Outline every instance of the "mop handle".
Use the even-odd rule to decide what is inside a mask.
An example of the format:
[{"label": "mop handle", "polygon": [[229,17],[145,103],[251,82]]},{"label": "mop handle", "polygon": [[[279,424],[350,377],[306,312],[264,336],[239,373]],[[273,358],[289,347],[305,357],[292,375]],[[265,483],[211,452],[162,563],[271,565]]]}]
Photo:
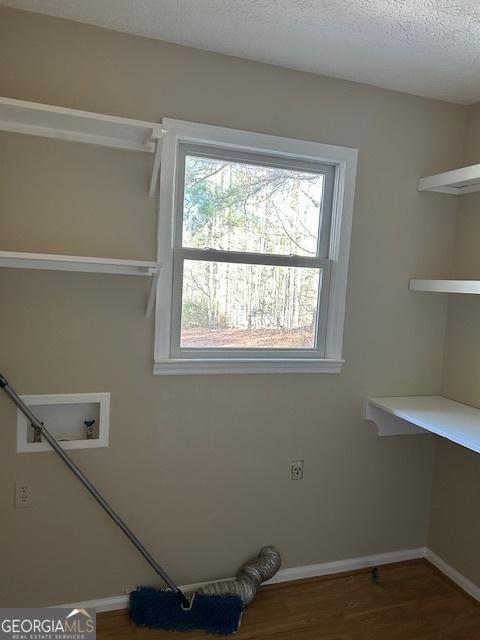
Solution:
[{"label": "mop handle", "polygon": [[47,442],[63,461],[77,477],[98,503],[128,538],[154,570],[168,586],[171,590],[175,592],[182,604],[188,608],[190,605],[188,600],[181,590],[157,562],[124,522],[111,507],[95,487],[59,444],[35,415],[9,385],[6,379],[0,373],[0,388],[2,388],[28,420],[35,429],[39,430]]}]

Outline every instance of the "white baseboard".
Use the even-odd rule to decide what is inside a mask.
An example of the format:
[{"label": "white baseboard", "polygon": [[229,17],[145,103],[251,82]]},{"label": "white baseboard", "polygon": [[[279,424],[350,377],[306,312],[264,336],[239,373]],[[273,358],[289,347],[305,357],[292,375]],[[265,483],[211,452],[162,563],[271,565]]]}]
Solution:
[{"label": "white baseboard", "polygon": [[272,579],[263,584],[271,584],[291,581],[313,577],[317,577],[367,568],[425,557],[425,548],[419,548],[417,549],[405,550],[343,560],[331,562],[284,569],[280,570]]},{"label": "white baseboard", "polygon": [[478,601],[480,601],[480,587],[475,584],[443,560],[432,551],[430,549],[426,549],[425,558],[440,571],[454,582],[464,591],[469,595]]},{"label": "white baseboard", "polygon": [[[301,579],[351,571],[425,557],[425,548],[406,550],[368,556],[332,562],[282,569],[270,580],[263,584],[271,584],[291,581]],[[121,595],[94,600],[61,605],[55,605],[68,608],[96,608],[97,612],[103,612],[128,608],[128,595]],[[181,586],[181,589],[187,592],[203,586],[208,582],[199,583]]]},{"label": "white baseboard", "polygon": [[[469,580],[427,548],[419,548],[415,549],[405,550],[318,564],[282,569],[270,580],[263,584],[272,584],[292,581],[302,579],[330,575],[421,558],[426,559],[454,582],[469,595],[480,602],[480,587]],[[94,600],[62,605],[56,605],[68,608],[94,608],[99,612],[103,612],[128,608],[128,595],[122,595]],[[187,592],[196,589],[208,583],[204,582],[181,586],[182,590]]]},{"label": "white baseboard", "polygon": [[127,594],[119,596],[115,596],[80,602],[57,605],[52,605],[52,607],[59,607],[71,609],[82,609],[95,608],[98,613],[103,612],[125,609],[128,608],[128,602],[129,598]]}]

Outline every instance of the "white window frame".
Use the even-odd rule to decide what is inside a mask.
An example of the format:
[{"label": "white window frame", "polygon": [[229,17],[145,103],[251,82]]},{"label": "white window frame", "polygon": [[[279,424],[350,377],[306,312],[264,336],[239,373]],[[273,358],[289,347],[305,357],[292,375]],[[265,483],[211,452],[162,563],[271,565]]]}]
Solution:
[{"label": "white window frame", "polygon": [[[342,353],[343,331],[350,242],[358,150],[348,148],[164,118],[162,122],[164,133],[161,164],[158,234],[158,258],[162,265],[159,280],[156,306],[154,374],[162,375],[240,373],[340,373],[343,364]],[[182,249],[178,245],[180,218],[177,187],[179,156],[184,153],[182,145],[193,145],[265,156],[291,162],[326,164],[334,167],[334,184],[328,258],[317,258],[318,265],[329,280],[329,286],[325,287],[328,297],[326,316],[324,323],[324,357],[318,357],[318,350],[213,349],[189,350],[182,349],[182,357],[173,343],[173,336],[178,341],[180,330],[180,315],[173,296],[179,296],[178,262],[188,255],[217,260],[220,252],[213,250]],[[286,266],[303,266],[302,256],[272,256],[271,264],[279,264],[284,257]],[[238,258],[252,265],[252,254],[238,254]],[[261,255],[260,264],[266,264],[266,256]]]}]

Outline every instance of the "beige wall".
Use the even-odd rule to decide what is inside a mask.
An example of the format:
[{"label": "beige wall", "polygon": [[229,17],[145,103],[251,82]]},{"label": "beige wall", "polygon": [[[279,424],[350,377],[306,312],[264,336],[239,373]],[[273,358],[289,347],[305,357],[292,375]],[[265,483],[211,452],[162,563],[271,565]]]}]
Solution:
[{"label": "beige wall", "polygon": [[[480,529],[480,456],[448,442],[439,440],[437,448],[432,499],[432,510],[430,536],[430,546],[436,553],[475,583],[480,585],[480,555],[479,551]],[[444,394],[458,401],[480,407],[480,299],[476,296],[449,296],[444,372]],[[480,194],[472,194],[459,199],[452,278],[480,278]],[[480,105],[475,105],[468,110],[465,164],[480,163]]]},{"label": "beige wall", "polygon": [[[144,319],[145,282],[135,278],[9,270],[0,270],[0,366],[22,393],[109,391],[113,394],[110,448],[73,454],[75,458],[181,584],[231,575],[246,558],[267,542],[280,546],[285,568],[426,545],[434,448],[431,437],[377,438],[375,427],[362,419],[362,402],[365,395],[432,393],[440,391],[446,304],[442,297],[408,294],[408,277],[450,272],[456,204],[453,198],[416,193],[417,177],[462,163],[466,108],[176,46],[55,19],[0,8],[0,95],[157,121],[166,116],[359,148],[358,181],[354,216],[344,343],[345,371],[340,375],[152,377],[153,321]],[[75,601],[121,594],[126,587],[153,581],[152,572],[52,454],[15,454],[15,410],[0,396],[0,567],[0,604],[21,606]],[[145,196],[150,159],[134,154],[6,133],[0,136],[0,248],[143,258],[155,257],[155,202]],[[14,480],[28,480],[35,488],[35,507],[16,511],[12,505]],[[306,477],[300,483],[289,480],[289,462],[304,457]]]}]

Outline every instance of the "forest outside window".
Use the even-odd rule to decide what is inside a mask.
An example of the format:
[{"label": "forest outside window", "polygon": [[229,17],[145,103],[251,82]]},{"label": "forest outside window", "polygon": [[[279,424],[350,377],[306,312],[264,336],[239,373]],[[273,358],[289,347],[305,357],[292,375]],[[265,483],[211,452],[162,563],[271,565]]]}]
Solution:
[{"label": "forest outside window", "polygon": [[[329,160],[311,151],[341,150],[353,165],[357,154],[352,150],[201,125],[164,121],[166,132],[162,161],[159,235],[162,272],[157,308],[155,373],[170,373],[302,371],[339,371],[342,366],[337,334],[343,330],[343,317],[333,313],[332,305],[343,307],[339,264],[343,268],[345,285],[350,224],[345,212],[345,183],[347,176],[345,158],[342,165],[335,156]],[[342,256],[343,244],[347,253]]]}]

